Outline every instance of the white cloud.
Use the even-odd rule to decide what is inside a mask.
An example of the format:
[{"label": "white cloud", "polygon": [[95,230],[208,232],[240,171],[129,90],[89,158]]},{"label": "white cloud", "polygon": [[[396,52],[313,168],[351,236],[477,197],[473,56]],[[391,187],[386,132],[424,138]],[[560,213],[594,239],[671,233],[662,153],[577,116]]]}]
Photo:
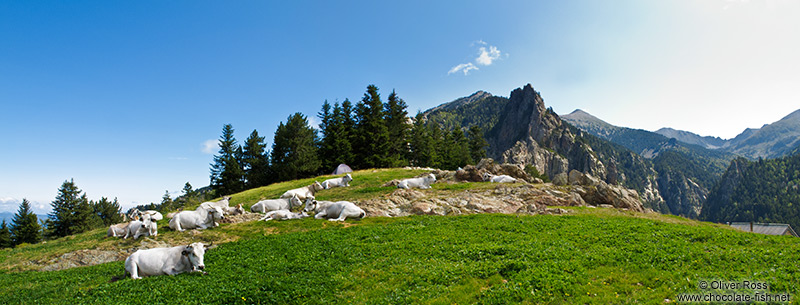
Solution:
[{"label": "white cloud", "polygon": [[479,55],[476,59],[476,63],[487,66],[492,64],[494,60],[499,59],[502,53],[494,46],[489,46],[489,50],[487,51],[486,47],[479,47]]},{"label": "white cloud", "polygon": [[471,63],[467,63],[463,64],[460,64],[456,66],[455,66],[449,70],[448,75],[451,74],[459,72],[463,72],[465,74],[463,75],[468,75],[471,70],[478,70],[478,67]]},{"label": "white cloud", "polygon": [[22,201],[12,197],[0,197],[0,212],[13,212],[17,210],[19,205]]},{"label": "white cloud", "polygon": [[474,62],[464,63],[454,66],[449,70],[448,75],[459,72],[463,72],[465,76],[470,74],[468,73],[473,70],[479,70],[478,65],[487,66],[491,65],[503,55],[509,55],[503,53],[495,46],[490,45],[482,40],[477,40],[470,45],[473,47],[480,46],[478,49],[478,57],[474,58]]},{"label": "white cloud", "polygon": [[210,139],[212,140],[206,140],[206,141],[202,143],[202,147],[201,150],[203,153],[210,154],[214,154],[219,147],[218,144],[218,140]]}]

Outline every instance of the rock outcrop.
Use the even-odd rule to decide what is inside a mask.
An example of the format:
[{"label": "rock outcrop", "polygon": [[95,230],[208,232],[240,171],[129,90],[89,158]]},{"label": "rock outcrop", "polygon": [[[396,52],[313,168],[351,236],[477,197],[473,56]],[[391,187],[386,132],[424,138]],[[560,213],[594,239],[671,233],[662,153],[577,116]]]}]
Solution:
[{"label": "rock outcrop", "polygon": [[488,134],[487,139],[490,144],[490,156],[506,163],[510,163],[534,166],[540,173],[544,173],[551,179],[561,173],[566,173],[570,170],[574,169],[585,172],[597,177],[607,177],[607,171],[605,165],[594,156],[590,147],[582,143],[576,142],[576,136],[552,109],[547,109],[540,94],[534,90],[529,83],[524,87],[512,91],[507,105],[500,115],[498,122]]}]

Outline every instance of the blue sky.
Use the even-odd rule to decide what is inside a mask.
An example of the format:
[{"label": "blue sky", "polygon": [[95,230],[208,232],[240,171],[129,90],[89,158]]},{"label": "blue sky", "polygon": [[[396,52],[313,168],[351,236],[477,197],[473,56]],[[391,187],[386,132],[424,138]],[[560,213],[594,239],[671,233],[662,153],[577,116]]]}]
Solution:
[{"label": "blue sky", "polygon": [[255,129],[270,142],[277,124],[296,111],[314,117],[323,101],[359,100],[368,84],[377,84],[385,98],[393,89],[407,102],[412,113],[482,90],[506,97],[512,89],[531,83],[542,94],[547,104],[563,115],[579,107],[615,125],[651,130],[670,127],[726,138],[777,120],[800,107],[800,29],[798,1],[677,0],[673,1],[366,1],[2,1],[0,7],[0,211],[15,211],[22,197],[31,200],[39,211],[47,210],[62,182],[71,179],[93,199],[117,196],[124,207],[159,201],[166,190],[177,194],[187,180],[195,187],[207,185],[211,155],[204,144],[219,137],[223,124],[232,123],[240,143]]}]

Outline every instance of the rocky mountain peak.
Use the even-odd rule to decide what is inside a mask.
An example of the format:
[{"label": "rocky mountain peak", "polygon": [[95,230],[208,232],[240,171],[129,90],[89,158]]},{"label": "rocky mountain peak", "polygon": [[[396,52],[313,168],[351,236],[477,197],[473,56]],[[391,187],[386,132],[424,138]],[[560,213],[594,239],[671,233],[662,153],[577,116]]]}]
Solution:
[{"label": "rocky mountain peak", "polygon": [[488,97],[492,97],[491,93],[481,90],[480,90],[469,96],[460,98],[448,103],[444,103],[429,110],[425,113],[430,113],[435,112],[440,110],[445,111],[450,111],[469,104],[480,101]]}]

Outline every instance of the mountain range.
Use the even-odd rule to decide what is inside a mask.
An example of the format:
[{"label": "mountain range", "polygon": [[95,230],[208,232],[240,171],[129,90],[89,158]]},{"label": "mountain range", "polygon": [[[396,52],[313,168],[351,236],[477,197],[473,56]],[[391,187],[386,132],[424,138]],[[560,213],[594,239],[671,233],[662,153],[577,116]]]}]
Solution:
[{"label": "mountain range", "polygon": [[728,152],[751,159],[766,158],[776,158],[789,155],[792,150],[800,146],[800,110],[798,110],[771,124],[766,124],[760,128],[754,129],[748,128],[732,139],[724,140],[717,137],[703,137],[690,132],[664,128],[654,132],[686,143],[699,145],[709,149],[716,149]]},{"label": "mountain range", "polygon": [[703,137],[689,132],[663,128],[655,132],[614,126],[579,109],[562,117],[546,106],[540,94],[530,84],[512,91],[508,98],[493,95],[484,91],[440,105],[424,112],[424,117],[446,128],[467,128],[473,125],[481,127],[489,144],[487,154],[498,161],[533,166],[539,172],[551,178],[575,170],[597,177],[611,184],[619,184],[637,191],[645,206],[658,212],[698,218],[708,198],[735,159],[743,157],[750,159],[783,157],[800,151],[800,109],[777,122],[755,129],[749,129],[733,139],[725,140],[713,137]]}]

